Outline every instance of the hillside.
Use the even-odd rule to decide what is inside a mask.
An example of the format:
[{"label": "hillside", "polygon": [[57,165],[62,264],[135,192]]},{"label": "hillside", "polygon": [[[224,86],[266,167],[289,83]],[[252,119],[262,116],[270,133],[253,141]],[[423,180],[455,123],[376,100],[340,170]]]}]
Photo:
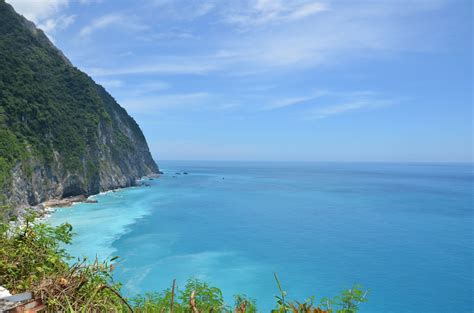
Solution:
[{"label": "hillside", "polygon": [[34,24],[15,12],[11,6],[0,0],[0,182],[2,211],[0,216],[12,215],[17,208],[34,205],[46,200],[79,195],[89,195],[116,188],[134,185],[139,177],[159,172],[151,156],[145,139],[138,125],[102,86],[98,85],[86,74],[77,69],[48,39]]}]

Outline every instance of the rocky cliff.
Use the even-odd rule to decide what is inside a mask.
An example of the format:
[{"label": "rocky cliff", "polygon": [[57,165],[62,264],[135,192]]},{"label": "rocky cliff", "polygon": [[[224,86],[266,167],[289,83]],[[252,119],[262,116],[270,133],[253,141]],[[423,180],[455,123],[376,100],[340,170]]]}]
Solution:
[{"label": "rocky cliff", "polygon": [[158,168],[151,156],[145,139],[138,125],[104,88],[94,82],[90,77],[73,66],[69,61],[48,39],[43,32],[13,10],[11,6],[0,0],[0,186],[2,193],[0,197],[4,217],[7,209],[35,205],[46,200],[84,194],[89,195],[112,189],[134,185],[139,177],[158,173]]}]

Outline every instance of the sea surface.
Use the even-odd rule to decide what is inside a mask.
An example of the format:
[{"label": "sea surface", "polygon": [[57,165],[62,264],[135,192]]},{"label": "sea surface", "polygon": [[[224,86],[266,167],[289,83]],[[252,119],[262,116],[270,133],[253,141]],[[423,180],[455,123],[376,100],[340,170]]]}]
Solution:
[{"label": "sea surface", "polygon": [[105,258],[116,255],[120,256],[114,279],[123,283],[123,291],[128,295],[169,288],[174,278],[181,287],[189,277],[196,277],[221,288],[228,303],[232,304],[233,294],[244,293],[256,300],[262,312],[268,312],[274,305],[274,295],[279,294],[272,272],[277,272],[284,289],[288,292],[288,298],[303,301],[312,294],[318,298],[336,295],[342,289],[358,283],[369,289],[369,301],[362,306],[361,313],[435,313],[440,312],[473,313],[474,224],[473,195],[474,178],[472,164],[310,163],[280,163],[163,161],[158,163],[165,174],[158,179],[146,181],[149,186],[129,188],[96,196],[97,204],[79,204],[69,208],[59,209],[48,219],[53,225],[69,221],[77,234],[73,244],[68,248],[72,255]]}]

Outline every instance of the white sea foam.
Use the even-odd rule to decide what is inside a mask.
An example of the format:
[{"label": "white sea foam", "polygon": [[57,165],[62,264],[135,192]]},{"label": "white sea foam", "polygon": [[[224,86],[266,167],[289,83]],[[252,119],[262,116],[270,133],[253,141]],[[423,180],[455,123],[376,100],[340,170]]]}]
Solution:
[{"label": "white sea foam", "polygon": [[[59,208],[48,218],[48,222],[53,225],[57,225],[64,222],[70,222],[76,235],[73,240],[74,244],[70,251],[73,256],[78,257],[86,256],[89,260],[97,257],[101,260],[113,256],[115,249],[112,245],[114,241],[127,231],[129,225],[134,223],[136,219],[138,219],[149,213],[149,207],[140,198],[140,193],[143,191],[138,188],[123,189],[119,192],[105,192],[93,197],[99,202],[97,203],[78,203],[73,207],[63,208]],[[132,197],[134,201],[125,201]]]}]

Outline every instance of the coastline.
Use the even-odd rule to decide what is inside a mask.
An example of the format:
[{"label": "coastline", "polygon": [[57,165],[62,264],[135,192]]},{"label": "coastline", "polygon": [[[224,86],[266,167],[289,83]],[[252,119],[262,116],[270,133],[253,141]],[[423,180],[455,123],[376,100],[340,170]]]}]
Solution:
[{"label": "coastline", "polygon": [[112,189],[89,195],[80,195],[68,197],[52,199],[49,199],[38,204],[24,209],[19,209],[16,220],[10,222],[10,224],[24,224],[24,217],[30,212],[34,213],[38,215],[35,219],[37,221],[42,222],[46,220],[55,212],[57,208],[68,208],[80,203],[99,203],[95,198],[100,195],[111,193],[130,188],[146,186],[145,181],[157,179],[164,173],[160,171],[160,172],[144,176],[136,180],[136,184],[129,186]]}]

